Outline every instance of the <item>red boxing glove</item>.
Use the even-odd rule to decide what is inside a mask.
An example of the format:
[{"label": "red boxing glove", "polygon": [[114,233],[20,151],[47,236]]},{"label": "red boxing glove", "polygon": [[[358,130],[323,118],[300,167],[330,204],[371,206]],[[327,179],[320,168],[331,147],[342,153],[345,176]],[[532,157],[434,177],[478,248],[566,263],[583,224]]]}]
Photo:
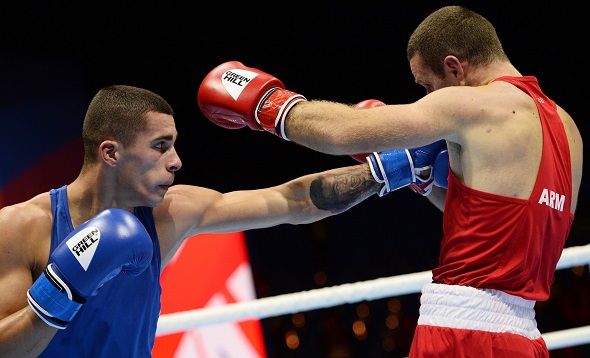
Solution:
[{"label": "red boxing glove", "polygon": [[[358,103],[353,107],[358,108],[370,108],[382,106],[386,105],[386,104],[378,100],[372,99],[367,99],[369,100],[365,100]],[[363,163],[367,162],[367,156],[371,153],[362,153],[358,154],[354,154],[349,156],[361,163]]]},{"label": "red boxing glove", "polygon": [[387,105],[383,102],[378,100],[372,99],[367,99],[369,100],[365,100],[358,103],[353,107],[357,108],[372,108]]},{"label": "red boxing glove", "polygon": [[257,69],[247,67],[237,61],[229,61],[216,67],[205,77],[200,86],[197,97],[198,104],[201,110],[210,121],[222,127],[230,129],[238,129],[247,126],[254,130],[266,130],[288,141],[284,131],[284,122],[288,112],[296,103],[307,100],[302,95],[286,90],[282,82],[273,76]]}]

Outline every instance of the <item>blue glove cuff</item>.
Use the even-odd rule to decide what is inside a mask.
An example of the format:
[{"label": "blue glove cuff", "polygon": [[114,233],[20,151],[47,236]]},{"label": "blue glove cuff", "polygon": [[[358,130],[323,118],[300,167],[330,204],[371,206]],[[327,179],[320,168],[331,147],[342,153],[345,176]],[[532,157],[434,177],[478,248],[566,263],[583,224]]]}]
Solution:
[{"label": "blue glove cuff", "polygon": [[386,183],[379,193],[380,196],[408,185],[416,180],[415,172],[410,153],[405,150],[394,150],[379,152],[372,152],[367,158],[373,176],[376,181],[380,183]]},{"label": "blue glove cuff", "polygon": [[41,319],[49,325],[63,330],[83,305],[83,303],[76,302],[72,300],[72,296],[67,286],[60,287],[63,283],[55,273],[52,268],[51,263],[37,280],[36,280],[27,293],[27,297],[29,304]]}]

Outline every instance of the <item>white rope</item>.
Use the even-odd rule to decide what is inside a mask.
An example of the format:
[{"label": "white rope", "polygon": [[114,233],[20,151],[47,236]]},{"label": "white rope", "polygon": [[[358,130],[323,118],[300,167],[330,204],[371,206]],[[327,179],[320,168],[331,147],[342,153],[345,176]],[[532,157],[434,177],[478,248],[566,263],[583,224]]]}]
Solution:
[{"label": "white rope", "polygon": [[575,266],[582,266],[590,264],[590,244],[587,245],[565,248],[562,253],[561,257],[557,265],[556,269],[560,269],[567,268]]},{"label": "white rope", "polygon": [[[413,273],[354,283],[345,284],[318,289],[263,298],[215,307],[198,309],[161,315],[157,326],[157,335],[170,334],[206,325],[254,319],[260,319],[353,303],[409,294],[419,293],[424,284],[431,281],[432,277],[431,271]],[[590,326],[573,329],[542,334],[545,340],[549,350],[570,346],[590,343]],[[582,266],[590,264],[590,245],[565,248],[557,265],[557,269],[561,269],[576,266]]]},{"label": "white rope", "polygon": [[230,322],[238,320],[259,319],[329,307],[366,300],[373,300],[388,297],[419,292],[423,285],[433,279],[430,271],[416,273],[341,285],[263,298],[215,307],[198,309],[162,315],[159,320],[157,334],[171,333],[214,323]]}]

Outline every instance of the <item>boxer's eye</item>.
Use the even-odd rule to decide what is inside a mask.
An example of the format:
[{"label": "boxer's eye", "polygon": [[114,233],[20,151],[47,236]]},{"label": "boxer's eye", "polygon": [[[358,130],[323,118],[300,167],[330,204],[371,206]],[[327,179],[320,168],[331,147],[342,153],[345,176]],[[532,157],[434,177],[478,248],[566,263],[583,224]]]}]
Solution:
[{"label": "boxer's eye", "polygon": [[163,152],[167,151],[170,147],[171,146],[169,142],[165,141],[161,141],[161,142],[156,143],[154,147],[160,151]]}]

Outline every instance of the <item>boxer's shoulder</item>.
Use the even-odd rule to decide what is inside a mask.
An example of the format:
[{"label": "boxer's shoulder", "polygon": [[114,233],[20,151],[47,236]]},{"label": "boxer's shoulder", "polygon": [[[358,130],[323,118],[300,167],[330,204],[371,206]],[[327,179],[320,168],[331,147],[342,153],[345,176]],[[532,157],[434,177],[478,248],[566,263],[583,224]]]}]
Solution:
[{"label": "boxer's shoulder", "polygon": [[52,219],[51,205],[48,193],[44,193],[24,202],[3,207],[0,211],[0,248],[0,259],[3,263],[2,267],[8,270],[10,265],[27,265],[29,270],[36,278],[45,266],[49,255],[51,237]]}]

